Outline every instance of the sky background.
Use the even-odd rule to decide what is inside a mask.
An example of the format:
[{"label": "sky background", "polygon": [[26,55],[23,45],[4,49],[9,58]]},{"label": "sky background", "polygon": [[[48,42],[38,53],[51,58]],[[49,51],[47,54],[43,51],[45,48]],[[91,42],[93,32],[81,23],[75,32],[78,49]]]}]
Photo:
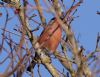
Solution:
[{"label": "sky background", "polygon": [[[100,0],[84,0],[84,3],[82,4],[81,5],[78,9],[77,14],[76,12],[75,16],[79,16],[79,18],[77,18],[73,21],[71,25],[72,25],[72,28],[75,33],[76,37],[77,39],[79,35],[80,46],[81,45],[83,45],[86,50],[87,51],[89,52],[94,50],[95,49],[96,41],[97,33],[100,32],[100,15],[97,15],[96,12],[99,11],[100,11]],[[4,15],[0,17],[0,27],[3,27],[5,23],[5,16],[4,12],[5,13],[7,12],[4,10],[5,9],[0,7],[0,12],[3,13]],[[10,30],[11,26],[12,28],[14,24],[19,23],[19,21],[14,21],[18,18],[15,17],[13,20],[13,22],[11,21],[8,22],[8,27]],[[44,67],[43,66],[39,69],[44,69],[40,71],[43,72],[45,73],[42,73],[42,76],[45,77],[50,77],[50,75]],[[9,62],[9,61],[8,59],[8,63],[4,63],[4,64],[2,67],[0,64],[0,72],[4,72],[4,70],[8,64]],[[4,55],[8,55],[4,52],[2,53],[0,53],[0,61],[6,56]],[[61,68],[59,67],[61,66],[59,62],[58,61],[58,65],[57,66],[57,62],[53,64],[56,65],[57,68]],[[24,77],[29,77],[25,72],[23,76]],[[13,17],[13,13],[12,13],[13,11],[9,9],[10,10],[9,13],[12,14]],[[44,15],[48,18],[52,17],[49,15],[48,15]],[[71,0],[67,0],[65,2],[66,3],[68,4],[69,2]],[[37,74],[38,73],[35,73],[35,77],[38,77]],[[35,68],[35,72],[37,69],[38,68]],[[66,10],[69,6],[67,7],[66,5]],[[42,4],[42,0],[40,0],[41,2]],[[0,32],[0,36],[1,38],[1,34]],[[1,45],[1,41],[0,39],[0,43]],[[28,0],[30,1],[32,0]],[[68,2],[66,2],[67,1],[69,1]],[[1,33],[1,29],[0,31]],[[39,34],[38,32],[37,34]]]}]

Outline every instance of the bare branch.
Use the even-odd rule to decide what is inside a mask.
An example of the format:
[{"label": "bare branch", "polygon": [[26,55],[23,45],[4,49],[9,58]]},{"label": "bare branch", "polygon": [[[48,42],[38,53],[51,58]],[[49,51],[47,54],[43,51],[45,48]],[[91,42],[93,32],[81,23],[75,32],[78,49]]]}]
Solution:
[{"label": "bare branch", "polygon": [[46,24],[46,20],[44,16],[43,15],[43,11],[39,2],[39,0],[34,0],[37,7],[37,9],[39,13],[40,18],[42,22],[43,28]]}]

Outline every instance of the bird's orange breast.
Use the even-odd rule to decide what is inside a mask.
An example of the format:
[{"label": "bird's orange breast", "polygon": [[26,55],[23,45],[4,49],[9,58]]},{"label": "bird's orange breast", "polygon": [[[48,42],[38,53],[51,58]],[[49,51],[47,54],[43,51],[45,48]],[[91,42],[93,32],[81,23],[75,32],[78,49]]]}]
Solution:
[{"label": "bird's orange breast", "polygon": [[61,27],[58,23],[59,22],[55,21],[53,23],[48,25],[44,30],[40,36],[40,37],[38,41],[40,45],[42,48],[46,48],[53,52],[57,49],[58,46],[60,41],[61,41],[62,32],[62,28]]}]

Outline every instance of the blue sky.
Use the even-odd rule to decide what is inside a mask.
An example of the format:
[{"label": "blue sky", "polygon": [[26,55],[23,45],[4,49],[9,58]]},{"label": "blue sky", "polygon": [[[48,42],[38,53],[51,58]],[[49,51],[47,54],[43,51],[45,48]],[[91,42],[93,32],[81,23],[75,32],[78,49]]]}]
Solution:
[{"label": "blue sky", "polygon": [[[96,39],[97,33],[100,32],[100,15],[97,15],[96,13],[98,9],[100,12],[100,0],[84,0],[84,3],[82,4],[81,5],[78,9],[77,14],[76,12],[75,16],[79,15],[77,16],[81,16],[80,17],[75,19],[72,23],[71,26],[72,24],[72,28],[75,33],[76,37],[77,39],[79,35],[80,46],[81,45],[83,45],[87,52],[88,51],[93,51],[95,49]],[[48,70],[45,70],[43,66],[39,69],[43,69],[40,71],[42,72],[42,76],[45,77],[50,77],[50,74],[46,71]],[[4,24],[5,16],[4,14],[1,18],[0,16],[0,26],[1,28]],[[10,22],[9,20],[8,25],[10,26],[8,26],[9,28],[13,26],[15,24],[19,22],[17,21]],[[6,68],[5,65],[7,66],[8,63],[6,63],[2,66],[0,66],[0,72],[4,72],[2,71]],[[0,62],[2,59],[6,54],[7,53],[3,53],[1,54],[0,55]],[[2,8],[0,8],[0,12],[5,13],[5,10]],[[28,77],[26,73],[22,76],[24,77]],[[46,15],[46,17],[50,18],[52,16]],[[36,73],[35,73],[35,77],[38,77]],[[60,67],[60,65],[58,62],[59,65],[57,67],[61,68]],[[8,12],[11,13],[13,15],[12,11]],[[37,70],[37,68],[35,68],[35,72]],[[12,20],[16,20],[16,16],[15,19]],[[0,43],[1,45],[1,41],[0,39]],[[40,0],[41,2],[43,1],[41,0]],[[1,29],[0,31],[1,33]],[[1,34],[0,36],[1,38]],[[56,65],[55,63],[54,65]],[[8,61],[9,63],[9,60]]]},{"label": "blue sky", "polygon": [[100,0],[85,0],[83,4],[79,8],[77,13],[80,17],[75,20],[72,24],[73,29],[77,37],[77,35],[80,35],[80,38],[79,39],[81,44],[88,50],[94,50],[95,46],[97,33],[100,32],[100,16],[96,14],[96,11],[100,9],[100,3],[99,5],[100,1]]}]

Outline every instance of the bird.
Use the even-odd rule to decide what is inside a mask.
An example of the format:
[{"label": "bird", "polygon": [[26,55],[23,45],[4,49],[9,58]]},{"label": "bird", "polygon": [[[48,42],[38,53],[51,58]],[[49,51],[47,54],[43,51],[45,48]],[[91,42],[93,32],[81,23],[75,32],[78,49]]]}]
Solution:
[{"label": "bird", "polygon": [[[62,34],[62,28],[60,24],[59,23],[56,18],[52,18],[50,22],[48,24],[44,29],[40,35],[39,39],[37,41],[39,44],[40,48],[45,49],[47,49],[51,52],[49,53],[54,53],[56,50],[61,40]],[[36,53],[34,58],[31,62],[31,64],[27,67],[27,71],[31,72],[32,68],[34,68],[36,64],[34,61],[36,58],[37,57],[39,56],[37,55]],[[46,54],[48,55],[48,51]]]},{"label": "bird", "polygon": [[53,18],[44,29],[40,36],[38,40],[39,46],[40,44],[40,48],[44,49],[44,48],[49,50],[51,53],[55,52],[61,40],[62,34],[62,28],[60,24],[57,20],[57,18]]}]

